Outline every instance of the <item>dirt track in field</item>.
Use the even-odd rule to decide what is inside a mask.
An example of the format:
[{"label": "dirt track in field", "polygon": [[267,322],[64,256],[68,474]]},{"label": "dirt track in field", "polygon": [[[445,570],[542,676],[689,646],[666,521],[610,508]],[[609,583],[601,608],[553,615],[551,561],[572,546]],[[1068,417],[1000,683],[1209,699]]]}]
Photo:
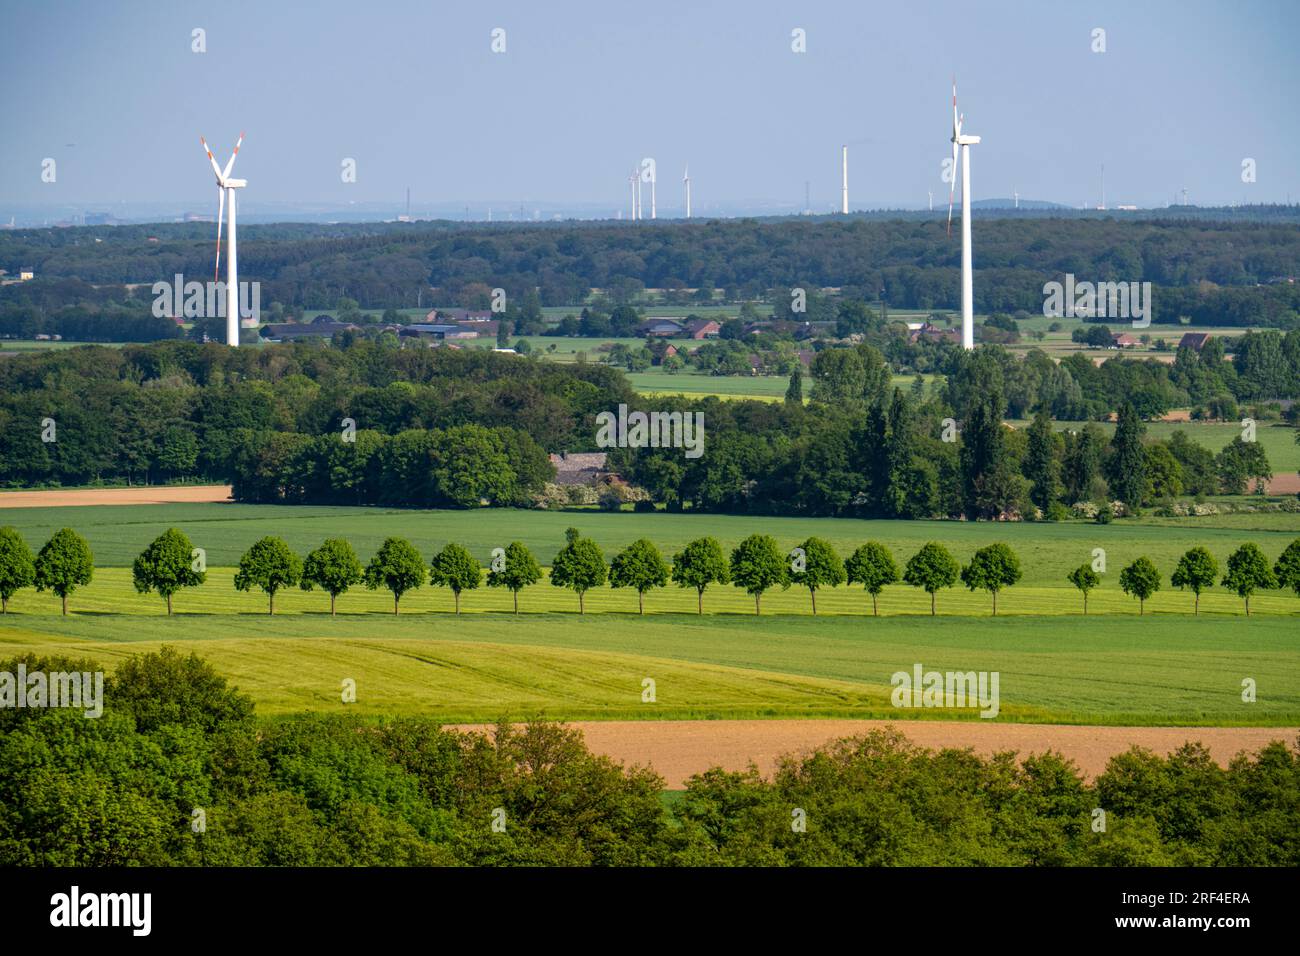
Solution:
[{"label": "dirt track in field", "polygon": [[[646,721],[573,722],[568,725],[583,732],[589,749],[630,765],[649,765],[665,778],[668,789],[683,789],[688,778],[715,765],[730,771],[744,770],[752,760],[766,777],[772,772],[780,755],[805,752],[834,740],[892,726],[901,731],[917,745],[932,749],[973,747],[981,756],[1011,749],[1024,756],[1052,749],[1075,761],[1085,776],[1091,779],[1105,770],[1107,760],[1136,744],[1165,755],[1190,740],[1202,742],[1222,766],[1242,750],[1255,751],[1274,739],[1294,744],[1300,728],[1134,727],[1019,724],[975,722],[846,720],[728,720]],[[491,731],[487,725],[457,725],[458,730]]]},{"label": "dirt track in field", "polygon": [[0,509],[74,506],[226,502],[231,498],[231,485],[208,485],[204,486],[146,486],[122,488],[75,489],[59,489],[31,491],[0,492]]}]

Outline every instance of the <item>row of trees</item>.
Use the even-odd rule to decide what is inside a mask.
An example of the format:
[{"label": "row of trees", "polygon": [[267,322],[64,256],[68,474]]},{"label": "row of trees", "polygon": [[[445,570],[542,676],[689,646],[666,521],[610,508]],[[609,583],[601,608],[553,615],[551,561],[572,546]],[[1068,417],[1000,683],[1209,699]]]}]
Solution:
[{"label": "row of trees", "polygon": [[[1250,614],[1249,600],[1257,591],[1290,587],[1300,596],[1300,538],[1289,545],[1272,566],[1257,545],[1246,542],[1229,556],[1220,584],[1244,600],[1246,616]],[[1170,578],[1172,586],[1192,591],[1194,598],[1194,614],[1199,615],[1199,599],[1202,593],[1214,585],[1220,569],[1217,561],[1207,549],[1197,546],[1183,554]],[[1139,614],[1143,613],[1145,600],[1161,589],[1162,573],[1147,557],[1141,556],[1121,571],[1119,581],[1122,591],[1139,600]],[[1072,570],[1066,578],[1083,594],[1083,610],[1086,615],[1088,593],[1100,585],[1100,577],[1089,564]]]},{"label": "row of trees", "polygon": [[[1300,752],[1278,741],[1220,767],[1206,748],[1190,742],[1166,757],[1137,749],[1115,756],[1093,780],[1057,753],[988,757],[953,749],[937,752],[916,747],[896,728],[829,744],[807,755],[782,758],[771,775],[710,769],[688,780],[681,800],[663,801],[664,779],[646,767],[623,767],[588,750],[578,730],[539,720],[517,728],[504,720],[492,734],[455,732],[424,716],[372,721],[360,715],[297,714],[285,720],[260,720],[251,701],[202,659],[168,648],[122,660],[106,677],[103,716],[93,721],[66,707],[0,708],[0,866],[728,866],[897,865],[900,859],[931,866],[1300,866]],[[107,671],[100,661],[28,656],[0,662],[7,672]],[[796,807],[807,827],[791,826]]]},{"label": "row of trees", "polygon": [[[826,540],[812,536],[787,553],[769,535],[751,534],[727,555],[715,537],[695,538],[668,563],[653,542],[641,537],[607,562],[600,546],[571,527],[551,565],[550,584],[576,592],[584,614],[586,593],[607,584],[637,591],[639,612],[644,615],[646,594],[671,582],[697,591],[697,612],[703,614],[703,597],[710,585],[735,585],[752,596],[759,615],[762,595],[773,588],[806,587],[815,616],[817,590],[846,584],[862,586],[872,597],[873,614],[878,614],[878,597],[887,585],[902,582],[930,594],[932,616],[936,613],[936,593],[960,582],[970,589],[989,592],[995,616],[998,593],[1022,579],[1020,557],[1003,542],[982,547],[962,566],[942,543],[928,542],[901,569],[887,546],[870,540],[843,560]],[[493,555],[488,573],[463,545],[451,541],[426,564],[418,549],[406,538],[388,537],[364,567],[349,541],[330,538],[303,559],[279,537],[267,536],[254,543],[240,558],[233,585],[240,591],[259,589],[268,596],[268,614],[274,614],[275,595],[286,588],[319,589],[330,595],[330,613],[335,615],[337,598],[356,585],[392,592],[395,615],[403,595],[428,583],[450,589],[459,615],[461,594],[486,585],[511,590],[517,614],[519,591],[542,580],[542,568],[530,550],[518,540]],[[4,611],[16,590],[32,585],[59,595],[67,614],[67,596],[93,578],[93,558],[87,541],[70,528],[58,531],[35,557],[15,528],[0,528],[0,592]],[[157,592],[171,613],[174,594],[205,582],[207,571],[188,537],[177,528],[164,531],[136,559],[132,567],[134,587],[141,593]],[[1300,596],[1300,541],[1292,541],[1272,567],[1256,544],[1243,544],[1229,558],[1221,583],[1247,602],[1256,591],[1290,587]],[[1198,546],[1183,554],[1170,582],[1195,594],[1198,614],[1200,593],[1213,586],[1220,568],[1208,550]],[[1162,586],[1160,573],[1145,555],[1120,571],[1120,588],[1143,604]],[[1100,586],[1100,576],[1087,564],[1069,573],[1068,580],[1083,593],[1085,615],[1088,593]]]}]

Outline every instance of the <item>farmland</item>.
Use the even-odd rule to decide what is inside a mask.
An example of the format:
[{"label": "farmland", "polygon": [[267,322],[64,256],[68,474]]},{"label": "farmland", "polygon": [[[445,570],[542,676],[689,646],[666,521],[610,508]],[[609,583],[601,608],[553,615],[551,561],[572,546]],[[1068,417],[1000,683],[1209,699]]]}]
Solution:
[{"label": "farmland", "polygon": [[[486,564],[491,550],[519,539],[545,564],[563,544],[565,528],[575,526],[610,555],[639,538],[648,537],[668,557],[694,538],[711,534],[728,549],[756,530],[774,536],[782,546],[791,547],[810,536],[824,537],[845,557],[866,540],[881,540],[902,561],[931,539],[941,541],[962,561],[978,548],[993,541],[1004,541],[1020,554],[1025,572],[1020,588],[1068,589],[1064,575],[1091,558],[1093,548],[1104,548],[1113,573],[1142,554],[1168,574],[1184,550],[1202,544],[1221,561],[1243,541],[1254,541],[1273,559],[1300,533],[1300,515],[1286,513],[1213,515],[1197,518],[1121,520],[1105,526],[1082,522],[1039,523],[1015,522],[899,521],[706,514],[484,509],[471,511],[227,504],[193,504],[4,509],[0,506],[0,523],[15,526],[35,549],[60,527],[71,526],[88,539],[98,567],[126,567],[155,536],[170,526],[181,527],[206,554],[209,567],[232,567],[246,548],[263,535],[277,535],[302,554],[329,537],[346,537],[365,560],[390,535],[407,537],[425,554],[456,540]],[[801,608],[807,599],[792,591],[787,596]],[[900,586],[886,593],[903,595],[910,590]],[[1177,594],[1161,591],[1156,601]],[[959,598],[954,591],[940,606]],[[1006,604],[1011,611],[1016,590]],[[1117,586],[1103,583],[1103,592]]]},{"label": "farmland", "polygon": [[[1202,596],[1200,618],[1190,617],[1191,595],[1166,586],[1178,554],[1200,543],[1222,560],[1243,541],[1256,541],[1271,559],[1300,533],[1300,516],[1237,514],[1196,519],[1119,521],[1110,525],[883,521],[584,511],[428,511],[218,504],[11,509],[0,520],[18,527],[35,548],[60,526],[72,525],[90,540],[98,565],[92,584],[75,592],[67,619],[52,594],[20,591],[0,627],[2,652],[81,652],[109,663],[168,642],[193,648],[255,697],[261,713],[337,707],[339,681],[348,676],[367,688],[356,710],[369,715],[419,713],[450,721],[487,721],[536,713],[573,720],[816,717],[893,718],[888,675],[919,660],[928,668],[1001,672],[1002,720],[1031,722],[1280,726],[1300,721],[1300,651],[1294,639],[1300,602],[1287,591],[1256,594],[1248,621],[1237,598],[1220,587]],[[870,598],[856,587],[820,590],[815,620],[804,589],[771,590],[757,619],[751,598],[737,587],[712,586],[697,617],[695,591],[671,586],[647,595],[647,616],[638,617],[635,592],[604,587],[589,592],[581,618],[574,594],[543,582],[522,592],[516,618],[508,591],[486,587],[464,593],[458,618],[449,591],[427,585],[404,595],[396,617],[389,593],[354,588],[339,598],[339,617],[329,618],[327,596],[288,588],[277,596],[275,617],[267,616],[265,595],[235,591],[232,567],[246,546],[265,534],[279,535],[301,554],[333,535],[350,539],[364,562],[388,534],[409,537],[426,557],[450,540],[461,542],[486,565],[492,548],[522,539],[546,565],[572,524],[611,554],[644,535],[669,556],[693,537],[711,533],[728,548],[757,529],[791,547],[811,535],[825,536],[842,555],[869,539],[882,540],[902,561],[928,540],[942,540],[960,560],[990,540],[1005,540],[1022,555],[1025,579],[1002,595],[997,619],[990,618],[988,595],[957,588],[939,593],[939,618],[931,618],[926,594],[901,584],[884,589],[880,618],[870,618]],[[136,594],[127,565],[154,536],[174,524],[207,551],[208,580],[178,595],[171,620],[157,596]],[[1119,569],[1141,553],[1155,561],[1166,581],[1141,616],[1114,582]],[[1083,617],[1078,593],[1065,583],[1066,571],[1092,559],[1095,547],[1105,549],[1109,569]],[[1257,681],[1261,700],[1245,708],[1239,695],[1243,676]],[[648,675],[659,687],[656,705],[640,704],[641,682]],[[942,708],[902,716],[954,717]]]},{"label": "farmland", "polygon": [[[1293,620],[1259,616],[1249,620],[1115,617],[1003,618],[881,618],[771,616],[757,620],[738,616],[533,615],[519,620],[509,615],[325,615],[318,613],[278,615],[186,614],[173,619],[101,613],[69,617],[14,615],[0,625],[0,654],[62,652],[112,664],[167,643],[198,652],[255,699],[261,714],[340,710],[339,686],[346,677],[358,682],[355,712],[370,715],[424,714],[454,723],[536,715],[565,719],[726,719],[755,717],[972,718],[976,712],[939,708],[900,712],[890,705],[890,675],[921,661],[927,669],[1001,672],[999,721],[1118,724],[1286,726],[1300,721],[1300,657]],[[1242,677],[1257,681],[1259,702],[1241,702]],[[656,684],[656,702],[642,703],[643,680],[649,676]]]}]

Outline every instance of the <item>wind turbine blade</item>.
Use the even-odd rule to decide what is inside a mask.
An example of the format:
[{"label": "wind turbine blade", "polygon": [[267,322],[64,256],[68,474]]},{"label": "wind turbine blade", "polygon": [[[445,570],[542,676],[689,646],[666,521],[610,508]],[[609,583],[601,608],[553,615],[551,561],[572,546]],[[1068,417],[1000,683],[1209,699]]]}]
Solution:
[{"label": "wind turbine blade", "polygon": [[209,160],[219,183],[223,180],[223,175],[213,155],[211,150],[206,143],[205,139],[201,135],[200,140]]},{"label": "wind turbine blade", "polygon": [[241,131],[233,152],[221,175],[223,179],[229,176],[237,156],[245,134]]},{"label": "wind turbine blade", "polygon": [[955,74],[952,83],[953,126],[953,137],[959,136],[959,122],[957,106],[957,96],[955,78]]},{"label": "wind turbine blade", "polygon": [[219,281],[222,224],[224,217],[225,193],[225,189],[218,185],[219,203],[219,209],[217,221],[216,256],[214,270],[214,283]]}]

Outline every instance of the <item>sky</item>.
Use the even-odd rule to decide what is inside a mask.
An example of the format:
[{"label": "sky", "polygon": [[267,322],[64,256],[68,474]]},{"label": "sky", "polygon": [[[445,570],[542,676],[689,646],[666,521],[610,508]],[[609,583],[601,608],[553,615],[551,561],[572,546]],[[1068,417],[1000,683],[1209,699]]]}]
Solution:
[{"label": "sky", "polygon": [[[1009,197],[1097,205],[1103,164],[1107,204],[1167,205],[1177,197],[1202,205],[1300,200],[1300,126],[1293,97],[1300,86],[1300,4],[1290,0],[1063,2],[1044,0],[846,2],[463,2],[224,0],[218,4],[140,0],[0,0],[0,90],[0,212],[33,204],[113,212],[147,202],[214,214],[216,187],[198,138],[204,134],[223,163],[241,129],[247,135],[233,174],[250,182],[240,195],[241,213],[305,204],[403,207],[408,185],[415,209],[470,207],[471,218],[537,206],[584,215],[627,215],[630,171],[642,157],[655,159],[659,215],[681,215],[684,169],[689,163],[695,215],[804,205],[806,181],[813,211],[839,209],[840,144],[850,143],[850,206],[865,210],[947,204],[941,164],[950,153],[952,74],[968,131],[984,140],[972,149],[972,198]],[[1254,160],[1255,182],[1241,180],[1245,160]],[[493,30],[504,30],[504,52],[493,52]],[[194,30],[203,29],[206,52],[194,52]],[[45,160],[54,159],[55,181],[42,181]],[[355,182],[343,182],[347,160],[355,162]],[[795,52],[794,30],[803,30],[805,52]]]}]

